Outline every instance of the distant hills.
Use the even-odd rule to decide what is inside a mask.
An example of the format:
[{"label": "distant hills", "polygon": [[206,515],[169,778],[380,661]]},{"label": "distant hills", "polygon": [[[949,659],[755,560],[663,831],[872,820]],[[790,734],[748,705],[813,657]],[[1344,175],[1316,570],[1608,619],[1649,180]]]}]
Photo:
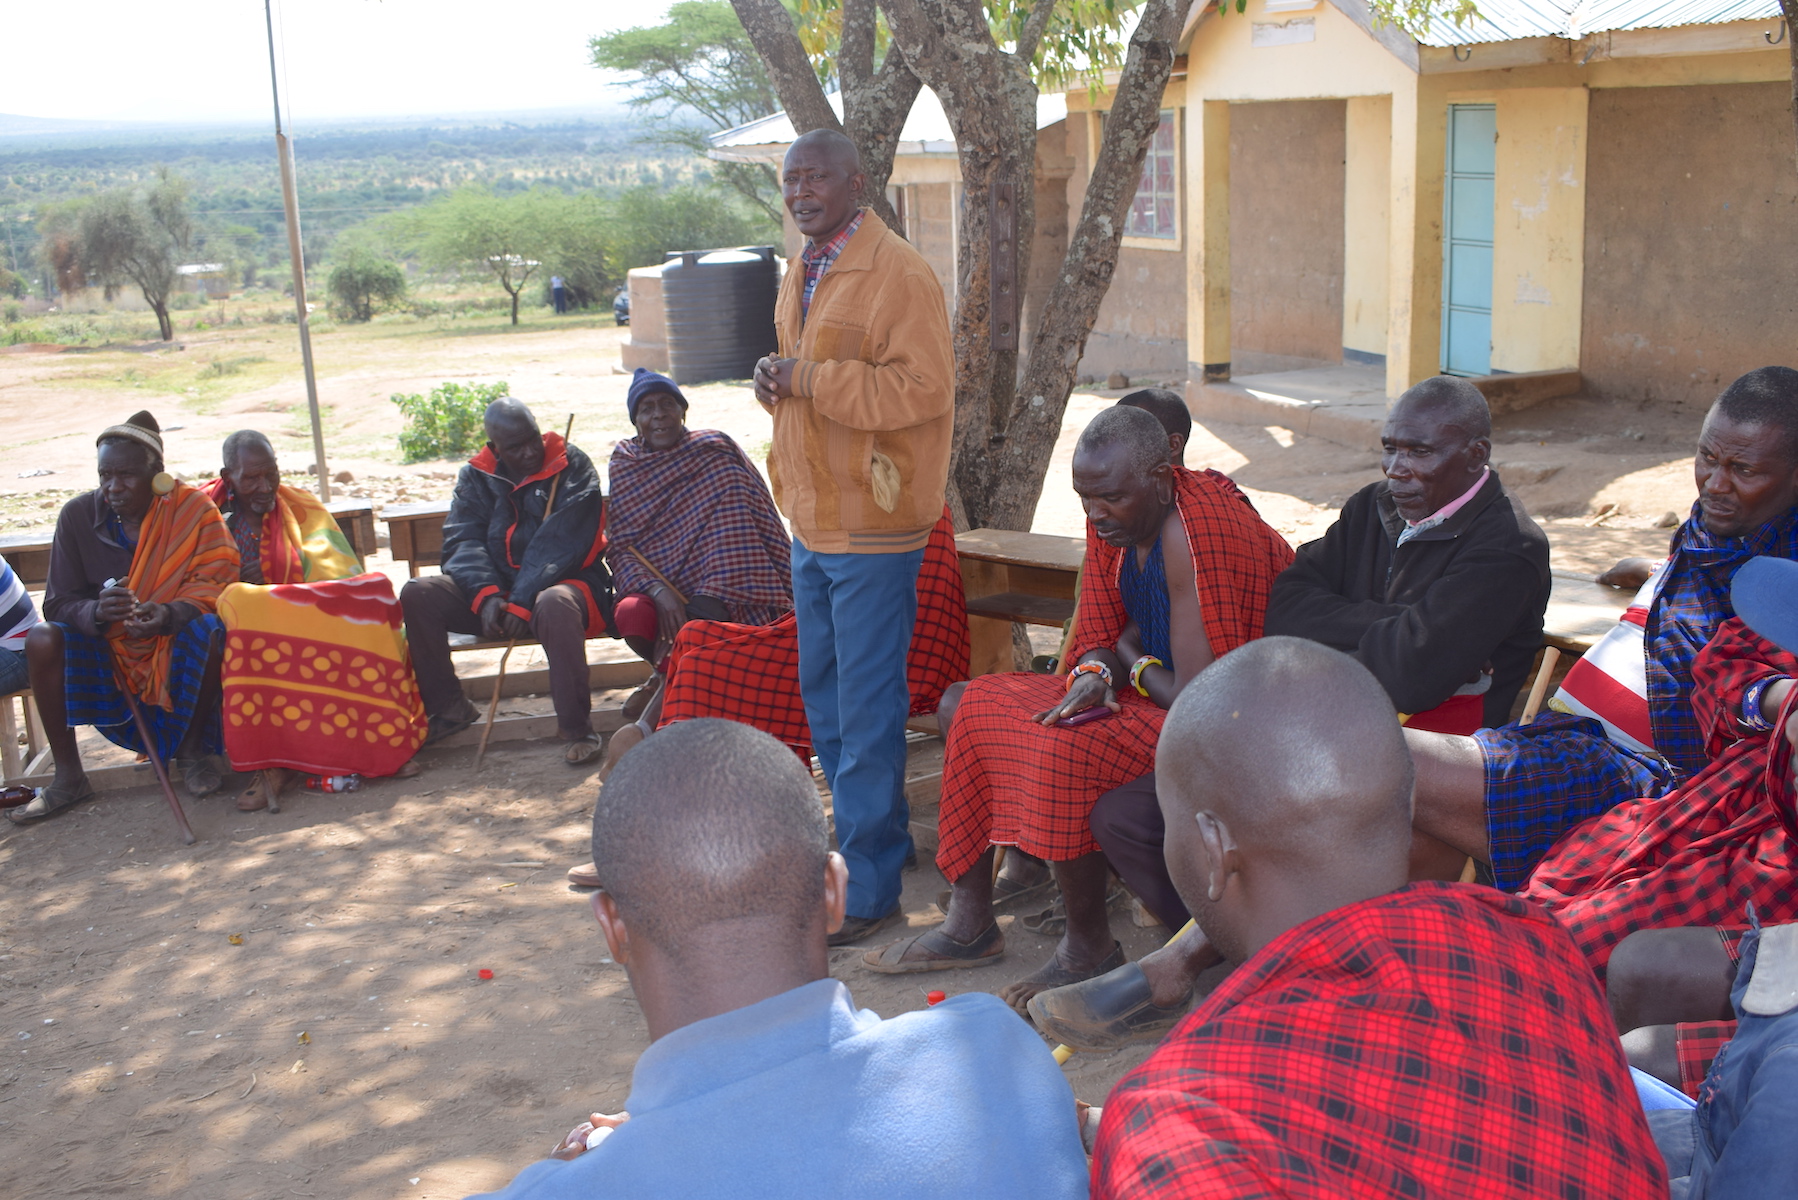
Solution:
[{"label": "distant hills", "polygon": [[[75,147],[149,142],[231,140],[272,135],[272,119],[243,122],[150,122],[70,119],[0,112],[0,150],[15,151],[31,147]],[[498,112],[474,112],[372,116],[364,118],[299,119],[290,131],[295,137],[315,137],[332,134],[364,134],[403,129],[526,129],[539,126],[599,125],[605,127],[629,120],[629,111],[621,102],[570,107]]]}]

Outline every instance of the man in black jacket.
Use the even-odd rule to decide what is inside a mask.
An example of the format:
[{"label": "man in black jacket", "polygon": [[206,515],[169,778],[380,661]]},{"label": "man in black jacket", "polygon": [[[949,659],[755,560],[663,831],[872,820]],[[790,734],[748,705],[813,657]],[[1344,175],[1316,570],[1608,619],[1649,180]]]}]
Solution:
[{"label": "man in black jacket", "polygon": [[[1354,494],[1323,538],[1306,544],[1272,586],[1264,633],[1308,638],[1354,655],[1380,682],[1410,727],[1462,734],[1505,723],[1539,647],[1550,589],[1548,538],[1490,469],[1490,412],[1482,394],[1468,381],[1439,375],[1408,390],[1391,410],[1382,433],[1384,479]],[[1094,980],[1038,995],[1030,1007],[1039,1027],[1071,1045],[1097,1050],[1162,1033],[1184,1012],[1193,981],[1217,956],[1202,935],[1190,930],[1163,950]],[[1119,875],[1169,928],[1182,928],[1188,917],[1162,862],[1163,825],[1151,775],[1102,795],[1091,814],[1093,832]],[[1413,832],[1412,878],[1456,878],[1467,856],[1422,832]]]},{"label": "man in black jacket", "polygon": [[462,691],[450,660],[449,633],[476,634],[493,641],[534,636],[544,649],[560,736],[566,743],[565,760],[576,765],[592,760],[600,748],[590,720],[591,699],[585,639],[611,633],[612,581],[603,560],[603,499],[596,470],[588,456],[555,433],[541,434],[527,406],[508,396],[491,404],[483,417],[488,443],[460,472],[444,526],[441,575],[410,580],[401,593],[413,664],[430,727],[426,745],[472,725],[479,715]]}]

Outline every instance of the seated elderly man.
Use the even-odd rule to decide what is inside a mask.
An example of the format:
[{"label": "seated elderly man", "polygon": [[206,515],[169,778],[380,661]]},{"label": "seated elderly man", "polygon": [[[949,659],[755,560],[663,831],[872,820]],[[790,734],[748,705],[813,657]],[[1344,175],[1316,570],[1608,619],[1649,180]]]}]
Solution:
[{"label": "seated elderly man", "polygon": [[555,433],[541,434],[530,410],[515,398],[494,400],[483,417],[488,444],[460,471],[444,526],[441,575],[409,580],[400,592],[417,684],[429,722],[428,745],[470,726],[480,716],[457,681],[448,646],[449,633],[478,634],[492,642],[534,635],[547,659],[551,696],[568,764],[585,764],[600,752],[600,742],[591,725],[591,692],[585,641],[611,632],[612,581],[604,562],[603,502],[597,472],[588,456]]},{"label": "seated elderly man", "polygon": [[625,706],[625,717],[636,721],[661,687],[663,658],[688,618],[766,626],[791,609],[791,543],[766,485],[735,440],[716,430],[689,431],[684,424],[689,402],[671,379],[639,367],[628,392],[627,409],[638,434],[618,442],[609,462],[606,514],[607,560],[614,579],[616,629],[629,646],[659,671]]},{"label": "seated elderly man", "polygon": [[[1482,729],[1470,736],[1407,728],[1406,738],[1419,769],[1415,821],[1418,834],[1491,865],[1498,886],[1508,891],[1522,886],[1535,865],[1565,831],[1632,798],[1663,795],[1709,762],[1705,738],[1693,709],[1693,660],[1731,613],[1728,584],[1736,569],[1756,555],[1798,559],[1798,370],[1769,366],[1746,374],[1726,388],[1705,418],[1694,463],[1700,496],[1661,565],[1643,564],[1640,593],[1622,620],[1571,669],[1551,706],[1530,725]],[[1074,1044],[1103,1049],[1137,1028],[1152,1031],[1185,1004],[1198,973],[1219,957],[1198,931],[1190,931],[1140,961],[1141,976],[1096,982],[1083,992],[1044,997],[1053,1032]],[[1759,711],[1760,689],[1741,697],[1750,711]]]},{"label": "seated elderly man", "polygon": [[[53,778],[31,803],[6,814],[18,824],[47,817],[95,794],[81,763],[72,725],[93,724],[109,741],[136,752],[153,750],[162,762],[176,762],[191,795],[202,796],[222,786],[222,775],[212,759],[218,749],[218,596],[238,576],[238,554],[223,519],[206,495],[165,473],[160,428],[152,414],[140,411],[123,424],[109,427],[97,438],[99,488],[70,499],[60,512],[53,540],[42,622],[25,639],[31,684],[56,766]],[[128,693],[150,732],[153,746],[143,744]]]},{"label": "seated elderly man", "polygon": [[313,495],[284,483],[272,445],[262,433],[244,429],[225,438],[221,477],[202,488],[224,514],[240,554],[240,581],[221,594],[217,609],[227,632],[222,674],[224,747],[235,770],[255,772],[255,779],[236,801],[241,812],[271,808],[295,771],[318,775],[391,775],[405,766],[421,743],[426,727],[401,628],[401,610],[385,575],[366,573],[330,513]]},{"label": "seated elderly man", "polygon": [[509,1200],[558,1200],[611,1195],[787,1199],[799,1196],[949,1198],[1086,1196],[1086,1172],[1072,1092],[1042,1040],[991,996],[975,993],[887,1020],[855,1006],[847,987],[831,977],[827,935],[844,920],[848,869],[831,849],[825,813],[810,775],[789,750],[763,732],[732,722],[701,718],[659,731],[626,757],[600,791],[593,814],[592,849],[602,886],[592,905],[613,959],[625,967],[652,1039],[635,1068],[625,1112],[579,1125],[548,1161],[528,1168],[497,1196]]},{"label": "seated elderly man", "polygon": [[[1550,586],[1547,538],[1489,467],[1490,413],[1481,392],[1465,380],[1437,376],[1407,391],[1390,412],[1382,433],[1384,478],[1353,495],[1323,537],[1301,547],[1293,564],[1275,580],[1267,611],[1266,633],[1306,637],[1352,654],[1374,673],[1411,728],[1463,734],[1504,723],[1540,645]],[[1185,1006],[1154,1006],[1144,966],[1130,963],[1109,976],[1037,998],[1031,1010],[1040,1027],[1068,1043],[1094,1049],[1165,1032]],[[1174,890],[1163,857],[1163,830],[1151,775],[1102,795],[1091,815],[1094,836],[1121,877],[1169,929],[1183,929],[1189,916]],[[1421,833],[1414,839],[1413,877],[1456,878],[1467,855]],[[1190,978],[1213,960],[1199,933],[1189,930],[1176,945]]]},{"label": "seated elderly man", "polygon": [[1177,886],[1207,937],[1239,967],[1113,1090],[1103,1108],[1094,1156],[1094,1195],[1355,1197],[1642,1198],[1666,1195],[1666,1176],[1596,982],[1567,934],[1540,909],[1481,885],[1407,881],[1413,768],[1393,709],[1379,681],[1348,656],[1310,640],[1267,637],[1219,660],[1180,695],[1161,733],[1156,775],[1167,828],[1167,858]]},{"label": "seated elderly man", "polygon": [[937,864],[954,887],[944,925],[865,955],[864,964],[879,972],[908,973],[992,964],[1004,953],[1004,939],[992,915],[993,847],[1010,844],[1051,862],[1068,913],[1066,931],[1052,959],[1033,975],[1007,986],[1001,994],[1019,1010],[1034,993],[1101,974],[1123,964],[1122,949],[1110,936],[1105,899],[1106,863],[1091,835],[1088,816],[1098,795],[1150,769],[1161,722],[1178,689],[1219,656],[1258,636],[1272,579],[1292,560],[1292,550],[1226,477],[1213,471],[1194,472],[1169,464],[1167,434],[1153,416],[1122,405],[1099,413],[1082,433],[1072,461],[1073,483],[1088,516],[1086,578],[1077,613],[1073,668],[1065,678],[1023,673],[985,675],[968,684],[946,734]]}]

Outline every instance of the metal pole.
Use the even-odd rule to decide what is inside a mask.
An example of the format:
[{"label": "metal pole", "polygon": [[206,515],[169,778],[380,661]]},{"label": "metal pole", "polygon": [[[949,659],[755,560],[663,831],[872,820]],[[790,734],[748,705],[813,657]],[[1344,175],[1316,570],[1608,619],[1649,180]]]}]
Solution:
[{"label": "metal pole", "polygon": [[291,262],[296,315],[314,444],[318,494],[321,500],[329,502],[331,498],[331,481],[326,462],[321,416],[310,339],[301,237],[294,177],[291,143],[282,130],[272,19],[272,0],[265,0],[265,20],[267,24],[275,118],[275,135],[281,172],[282,191]]}]

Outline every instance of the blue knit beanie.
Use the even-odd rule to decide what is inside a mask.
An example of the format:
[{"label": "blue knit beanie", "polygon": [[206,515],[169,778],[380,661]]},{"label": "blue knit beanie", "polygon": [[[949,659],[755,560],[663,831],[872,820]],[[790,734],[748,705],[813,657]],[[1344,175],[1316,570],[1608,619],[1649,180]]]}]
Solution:
[{"label": "blue knit beanie", "polygon": [[627,412],[632,425],[636,424],[636,412],[641,398],[655,392],[666,392],[679,401],[684,412],[689,406],[687,399],[672,379],[639,366],[635,372],[627,396]]}]

